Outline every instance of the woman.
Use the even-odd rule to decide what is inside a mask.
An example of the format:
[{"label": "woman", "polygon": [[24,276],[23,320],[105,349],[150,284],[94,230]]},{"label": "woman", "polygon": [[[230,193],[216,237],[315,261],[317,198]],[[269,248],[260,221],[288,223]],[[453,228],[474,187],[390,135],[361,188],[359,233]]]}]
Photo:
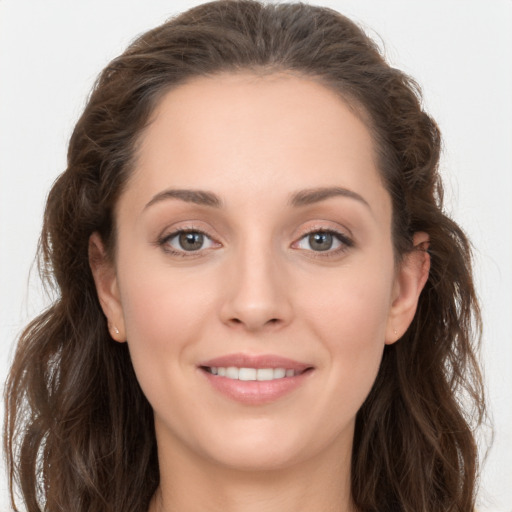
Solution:
[{"label": "woman", "polygon": [[[6,445],[13,484],[18,480],[28,510],[125,511],[211,510],[464,511],[474,509],[476,450],[472,430],[484,413],[480,374],[475,360],[473,332],[479,333],[479,313],[472,282],[469,245],[462,231],[442,211],[442,188],[437,172],[440,136],[434,121],[422,111],[416,83],[384,61],[376,46],[349,20],[331,10],[297,4],[264,6],[256,2],[220,1],[197,7],[140,37],[103,71],[69,143],[68,168],[53,187],[47,203],[42,241],[43,270],[54,278],[61,299],[28,326],[20,340],[7,387]],[[462,396],[474,413],[470,419],[459,405]]]}]

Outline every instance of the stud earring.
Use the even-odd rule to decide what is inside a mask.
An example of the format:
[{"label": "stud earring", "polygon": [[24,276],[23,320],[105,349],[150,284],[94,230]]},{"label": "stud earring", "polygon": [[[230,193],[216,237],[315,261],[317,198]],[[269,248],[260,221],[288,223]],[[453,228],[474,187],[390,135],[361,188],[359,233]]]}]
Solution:
[{"label": "stud earring", "polygon": [[116,327],[114,327],[114,330],[115,334],[119,334],[120,332],[118,328]]}]

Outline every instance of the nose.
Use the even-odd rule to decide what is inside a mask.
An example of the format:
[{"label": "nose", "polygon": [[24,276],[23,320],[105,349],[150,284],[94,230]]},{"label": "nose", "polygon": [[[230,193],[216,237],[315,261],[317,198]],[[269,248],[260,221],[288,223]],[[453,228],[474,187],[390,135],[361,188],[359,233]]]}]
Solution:
[{"label": "nose", "polygon": [[290,283],[283,265],[279,263],[278,257],[269,250],[262,250],[261,245],[256,248],[247,246],[232,258],[230,264],[228,281],[224,284],[224,298],[220,312],[221,320],[227,325],[253,332],[279,329],[288,324],[292,318],[291,294]]}]

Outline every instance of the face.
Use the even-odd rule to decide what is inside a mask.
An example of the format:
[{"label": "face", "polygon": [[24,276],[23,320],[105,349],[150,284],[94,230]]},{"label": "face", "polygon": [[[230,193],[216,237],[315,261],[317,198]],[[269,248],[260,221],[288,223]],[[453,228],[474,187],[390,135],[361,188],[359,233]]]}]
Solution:
[{"label": "face", "polygon": [[[154,411],[159,452],[176,453],[229,467],[263,469],[284,467],[321,457],[326,453],[350,454],[355,418],[376,377],[385,344],[396,341],[411,320],[422,283],[421,264],[395,268],[391,232],[391,201],[376,168],[372,138],[364,123],[338,96],[313,80],[284,74],[261,77],[245,74],[200,78],[174,89],[163,98],[141,140],[135,171],[116,208],[118,235],[115,269],[92,265],[101,301],[117,341],[127,341],[137,378]],[[102,251],[100,239],[94,234],[91,240],[94,250]]]}]

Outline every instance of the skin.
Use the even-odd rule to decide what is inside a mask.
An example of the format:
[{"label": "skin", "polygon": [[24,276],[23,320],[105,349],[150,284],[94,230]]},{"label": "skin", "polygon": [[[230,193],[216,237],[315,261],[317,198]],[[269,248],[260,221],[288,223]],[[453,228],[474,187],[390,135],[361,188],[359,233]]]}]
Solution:
[{"label": "skin", "polygon": [[[197,79],[172,90],[163,98],[141,139],[135,171],[116,208],[118,234],[116,260],[110,264],[97,233],[90,240],[91,263],[101,303],[116,341],[128,343],[137,377],[154,411],[162,482],[149,510],[195,511],[352,510],[350,495],[350,463],[355,417],[376,377],[385,344],[395,343],[413,319],[419,295],[428,275],[428,254],[413,250],[396,268],[391,237],[391,202],[375,164],[373,141],[363,121],[334,93],[311,79],[287,74],[227,74]],[[305,363],[314,368],[301,386],[274,402],[258,405],[242,404],[215,391],[198,367],[199,362],[232,353],[275,354]],[[169,189],[204,190],[218,195],[223,205],[219,208],[158,195]],[[336,195],[304,205],[292,206],[289,199],[296,191],[338,186],[359,196]],[[178,238],[164,238],[179,229],[199,230],[208,234],[200,250],[187,252],[180,248]],[[308,233],[319,230],[340,232],[342,238],[326,251],[314,250]],[[415,245],[429,241],[426,233],[415,234]]]}]

